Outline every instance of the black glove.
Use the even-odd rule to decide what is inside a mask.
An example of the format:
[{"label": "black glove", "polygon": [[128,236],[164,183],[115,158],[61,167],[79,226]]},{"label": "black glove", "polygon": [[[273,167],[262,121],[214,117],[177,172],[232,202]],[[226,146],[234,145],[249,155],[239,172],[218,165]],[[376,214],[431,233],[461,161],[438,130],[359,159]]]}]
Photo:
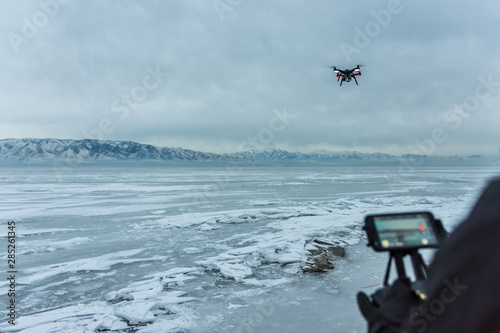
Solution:
[{"label": "black glove", "polygon": [[380,289],[372,295],[373,303],[365,293],[361,292],[357,293],[357,299],[358,305],[363,315],[368,322],[369,329],[368,333],[398,333],[405,332],[405,327],[408,327],[409,319],[411,314],[421,302],[412,290],[409,279],[405,278],[396,280],[393,285]]}]

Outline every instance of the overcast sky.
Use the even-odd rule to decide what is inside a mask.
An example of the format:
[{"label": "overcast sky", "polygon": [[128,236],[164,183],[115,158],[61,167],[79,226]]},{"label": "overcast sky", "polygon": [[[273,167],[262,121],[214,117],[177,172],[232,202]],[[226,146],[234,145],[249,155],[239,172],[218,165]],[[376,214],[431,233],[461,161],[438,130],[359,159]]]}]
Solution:
[{"label": "overcast sky", "polygon": [[[1,117],[0,138],[41,138],[125,140],[218,153],[254,149],[282,148],[287,150],[307,152],[319,149],[391,153],[423,153],[432,155],[475,154],[495,156],[500,152],[500,1],[482,1],[448,0],[432,2],[420,0],[358,1],[225,0],[113,1],[42,0],[38,1],[2,1],[1,21],[0,94]],[[330,67],[351,68],[359,64],[364,65],[358,87],[353,81],[339,86]]]}]

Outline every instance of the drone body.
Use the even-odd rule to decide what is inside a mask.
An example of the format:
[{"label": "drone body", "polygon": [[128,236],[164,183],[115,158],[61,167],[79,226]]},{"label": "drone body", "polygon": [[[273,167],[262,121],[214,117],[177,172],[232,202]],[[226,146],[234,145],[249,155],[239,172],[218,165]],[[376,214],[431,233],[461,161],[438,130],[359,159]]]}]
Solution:
[{"label": "drone body", "polygon": [[340,79],[340,87],[344,81],[349,82],[350,82],[353,78],[356,83],[357,86],[358,84],[358,80],[357,82],[356,76],[361,76],[360,68],[359,64],[356,68],[350,69],[340,70],[338,69],[334,66],[332,66],[333,70],[336,74],[337,78],[337,83]]}]

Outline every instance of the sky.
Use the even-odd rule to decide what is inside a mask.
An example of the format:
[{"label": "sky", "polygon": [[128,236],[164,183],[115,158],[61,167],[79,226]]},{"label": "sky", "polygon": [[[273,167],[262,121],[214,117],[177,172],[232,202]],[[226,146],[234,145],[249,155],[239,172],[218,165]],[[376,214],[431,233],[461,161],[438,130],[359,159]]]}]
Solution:
[{"label": "sky", "polygon": [[[127,140],[167,147],[176,147],[218,153],[278,148],[293,151],[310,152],[315,150],[377,152],[395,154],[416,153],[430,155],[472,155],[498,156],[500,152],[500,1],[445,0],[433,2],[418,0],[350,1],[246,0],[86,1],[68,0],[4,1],[0,18],[0,74],[0,138],[39,138]],[[362,64],[358,87],[352,80],[340,86],[330,66],[351,68]]]}]

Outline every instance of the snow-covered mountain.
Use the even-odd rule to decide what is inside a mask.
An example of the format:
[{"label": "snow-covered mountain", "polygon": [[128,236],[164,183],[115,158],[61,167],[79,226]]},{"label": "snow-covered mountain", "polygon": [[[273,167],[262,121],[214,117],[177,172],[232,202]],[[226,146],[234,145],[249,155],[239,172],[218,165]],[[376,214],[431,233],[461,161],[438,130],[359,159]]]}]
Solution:
[{"label": "snow-covered mountain", "polygon": [[111,161],[116,160],[216,160],[221,159],[221,155],[200,152],[178,148],[172,148],[160,147],[128,141],[105,141],[88,139],[80,140],[40,139],[6,139],[0,141],[0,159],[9,160],[25,161],[30,160],[38,161],[60,159],[65,159],[86,161],[97,160]]},{"label": "snow-covered mountain", "polygon": [[0,159],[15,161],[38,161],[60,159],[76,161],[87,161],[98,160],[102,161],[125,160],[175,160],[246,161],[296,161],[319,160],[327,161],[344,160],[397,160],[396,156],[384,154],[369,154],[357,152],[341,152],[317,151],[310,153],[290,152],[278,149],[264,150],[249,150],[241,152],[222,155],[175,148],[160,147],[128,141],[104,141],[88,139],[80,140],[45,139],[33,139],[10,139],[0,140]]},{"label": "snow-covered mountain", "polygon": [[375,163],[394,164],[409,163],[414,166],[425,165],[460,164],[499,164],[499,158],[487,158],[476,155],[466,157],[462,156],[442,157],[410,154],[397,156],[380,153],[363,153],[354,151],[334,152],[321,150],[308,153],[292,152],[276,149],[258,151],[252,150],[228,154],[213,154],[178,148],[161,147],[129,141],[118,141],[85,139],[81,140],[59,139],[39,139],[28,138],[24,139],[8,139],[0,140],[0,160],[13,162],[34,163],[40,163],[58,161],[85,162],[100,161],[220,161],[257,162],[294,162],[301,163],[310,161],[321,163],[351,163],[366,164]]},{"label": "snow-covered mountain", "polygon": [[314,151],[310,153],[290,152],[278,149],[273,149],[271,150],[265,150],[261,151],[251,150],[230,154],[226,154],[223,156],[228,156],[244,160],[254,160],[258,161],[273,160],[295,160],[299,161],[304,160],[381,160],[397,160],[397,156],[379,153],[363,153],[355,151],[334,152],[322,150]]}]

